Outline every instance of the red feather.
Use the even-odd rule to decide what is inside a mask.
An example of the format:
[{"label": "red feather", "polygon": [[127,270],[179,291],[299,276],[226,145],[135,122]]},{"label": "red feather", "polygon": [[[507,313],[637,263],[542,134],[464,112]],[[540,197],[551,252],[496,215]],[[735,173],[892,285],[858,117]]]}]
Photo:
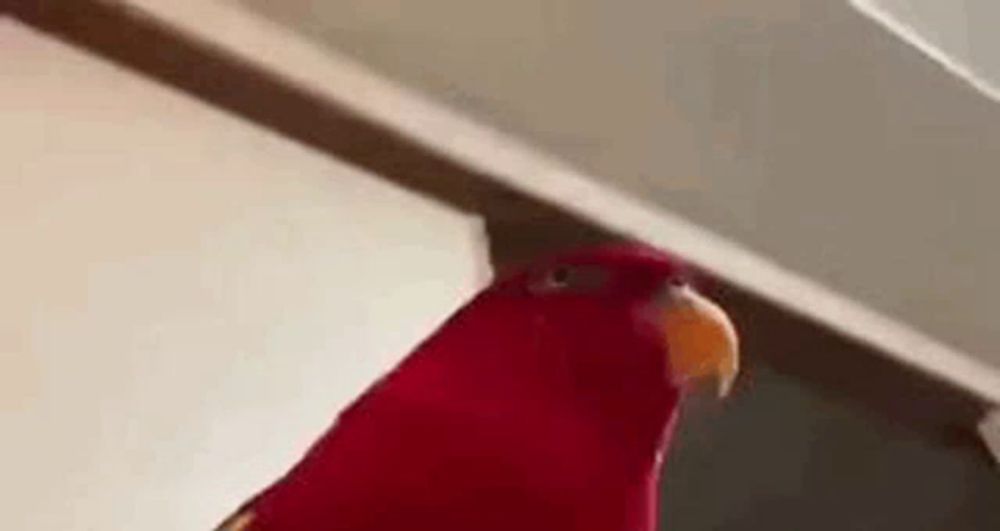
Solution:
[{"label": "red feather", "polygon": [[502,280],[479,295],[343,413],[330,430],[287,475],[245,506],[253,530],[428,531],[650,531],[656,528],[659,466],[676,414],[680,391],[671,383],[662,336],[648,311],[657,287],[683,273],[683,268],[669,257],[642,246],[621,246],[577,253],[541,263]]}]

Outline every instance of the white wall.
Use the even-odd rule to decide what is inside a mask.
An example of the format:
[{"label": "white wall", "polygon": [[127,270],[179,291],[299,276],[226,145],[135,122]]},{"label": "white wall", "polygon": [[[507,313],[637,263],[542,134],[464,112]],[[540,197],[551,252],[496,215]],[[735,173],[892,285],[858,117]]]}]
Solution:
[{"label": "white wall", "polygon": [[291,463],[341,405],[427,333],[485,279],[482,233],[478,221],[395,188],[384,182],[8,20],[0,19],[0,378],[0,519],[5,530],[205,529]]}]

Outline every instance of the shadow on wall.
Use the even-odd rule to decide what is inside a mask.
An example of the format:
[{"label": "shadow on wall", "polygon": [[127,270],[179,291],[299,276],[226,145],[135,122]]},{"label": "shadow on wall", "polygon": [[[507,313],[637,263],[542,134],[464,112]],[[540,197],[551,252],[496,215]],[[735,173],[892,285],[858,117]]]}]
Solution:
[{"label": "shadow on wall", "polygon": [[731,400],[721,404],[700,394],[693,396],[670,458],[663,497],[667,529],[759,530],[776,529],[845,530],[979,530],[1000,528],[1000,477],[972,427],[984,409],[980,403],[922,375],[915,374],[843,338],[780,311],[731,288],[721,287],[717,296],[730,311],[741,330],[746,362],[744,372]]}]

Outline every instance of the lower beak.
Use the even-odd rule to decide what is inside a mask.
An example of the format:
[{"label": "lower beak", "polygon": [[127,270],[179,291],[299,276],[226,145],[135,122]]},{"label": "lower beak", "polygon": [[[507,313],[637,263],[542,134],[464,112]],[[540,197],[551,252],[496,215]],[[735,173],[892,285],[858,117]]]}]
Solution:
[{"label": "lower beak", "polygon": [[738,338],[732,321],[720,307],[688,286],[669,286],[666,300],[666,306],[662,321],[663,331],[667,344],[669,368],[674,381],[680,384],[709,377],[717,378],[719,397],[727,395],[737,375],[739,366],[739,351]]}]

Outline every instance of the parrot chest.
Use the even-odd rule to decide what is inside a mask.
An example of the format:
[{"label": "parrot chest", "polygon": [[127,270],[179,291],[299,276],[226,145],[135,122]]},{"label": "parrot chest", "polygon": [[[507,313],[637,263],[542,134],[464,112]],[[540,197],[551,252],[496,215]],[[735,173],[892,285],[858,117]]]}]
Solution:
[{"label": "parrot chest", "polygon": [[538,412],[521,414],[516,425],[502,423],[493,415],[483,414],[470,421],[468,416],[430,415],[425,411],[421,415],[403,414],[371,432],[359,429],[341,442],[343,458],[335,471],[325,471],[321,476],[339,479],[323,503],[340,524],[337,529],[352,531],[428,530],[443,531],[512,531],[649,531],[653,528],[650,489],[656,489],[647,476],[627,470],[606,456],[608,449],[587,424],[569,415],[548,415]]}]

